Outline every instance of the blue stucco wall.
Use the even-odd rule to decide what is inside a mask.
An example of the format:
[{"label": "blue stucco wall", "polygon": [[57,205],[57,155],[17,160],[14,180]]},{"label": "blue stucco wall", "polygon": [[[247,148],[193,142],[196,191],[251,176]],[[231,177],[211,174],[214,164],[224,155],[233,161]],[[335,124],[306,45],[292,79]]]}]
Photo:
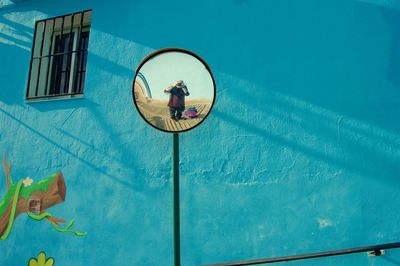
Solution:
[{"label": "blue stucco wall", "polygon": [[[182,265],[192,265],[306,253],[399,241],[400,227],[400,6],[398,1],[311,0],[297,1],[282,0],[268,1],[237,0],[211,1],[90,1],[33,0],[25,2],[3,1],[0,7],[0,152],[6,151],[12,163],[13,178],[31,177],[36,180],[62,169],[67,185],[67,200],[52,209],[54,216],[67,219],[76,218],[75,229],[89,232],[87,237],[79,238],[54,232],[48,223],[32,221],[23,215],[17,219],[8,240],[0,242],[0,265],[26,265],[28,259],[43,250],[57,261],[55,265],[173,265],[171,159],[172,135],[156,131],[141,120],[132,103],[131,88],[135,68],[148,53],[164,47],[179,47],[194,51],[208,62],[216,79],[217,99],[211,115],[201,126],[180,136],[181,150],[181,181]],[[35,103],[25,103],[34,21],[93,8],[85,98]],[[384,257],[369,258],[366,253],[287,264],[292,265],[400,265],[400,250],[389,250]],[[5,178],[0,178],[0,196],[5,193]]]}]

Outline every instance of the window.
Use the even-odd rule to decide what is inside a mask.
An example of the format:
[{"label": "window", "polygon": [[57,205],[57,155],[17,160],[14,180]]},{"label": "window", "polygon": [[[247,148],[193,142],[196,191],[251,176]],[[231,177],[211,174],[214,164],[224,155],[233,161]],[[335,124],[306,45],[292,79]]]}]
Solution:
[{"label": "window", "polygon": [[82,95],[84,91],[88,43],[90,28],[91,12],[90,10],[45,20],[37,21],[35,29],[34,41],[32,49],[32,54],[26,99],[36,99],[66,96]]}]

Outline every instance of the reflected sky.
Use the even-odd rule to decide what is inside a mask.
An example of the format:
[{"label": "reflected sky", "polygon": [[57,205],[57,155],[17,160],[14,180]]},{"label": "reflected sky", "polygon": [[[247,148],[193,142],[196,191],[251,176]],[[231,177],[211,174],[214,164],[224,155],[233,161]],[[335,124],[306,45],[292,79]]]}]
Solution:
[{"label": "reflected sky", "polygon": [[206,68],[203,63],[196,58],[188,54],[180,52],[165,52],[154,57],[145,63],[139,71],[144,75],[149,85],[153,99],[168,99],[170,95],[163,93],[164,89],[174,84],[178,80],[184,80],[190,93],[190,99],[207,99],[212,100],[214,96],[214,87],[211,75]]}]

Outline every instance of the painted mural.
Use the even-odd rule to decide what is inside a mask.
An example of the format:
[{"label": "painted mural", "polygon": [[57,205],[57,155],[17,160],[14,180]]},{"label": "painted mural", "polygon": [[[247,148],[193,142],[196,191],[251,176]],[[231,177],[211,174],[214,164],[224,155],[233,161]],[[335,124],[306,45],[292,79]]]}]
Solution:
[{"label": "painted mural", "polygon": [[51,258],[46,258],[46,255],[44,251],[40,252],[37,258],[33,258],[29,259],[28,266],[53,266],[55,261],[54,258],[50,257]]},{"label": "painted mural", "polygon": [[52,213],[47,211],[51,207],[64,202],[66,194],[66,185],[62,173],[58,172],[35,183],[32,178],[28,177],[24,179],[20,179],[15,184],[11,177],[10,172],[11,168],[6,160],[6,156],[4,153],[3,165],[5,169],[7,188],[7,192],[0,202],[0,239],[5,241],[11,232],[15,220],[20,214],[25,213],[31,218],[37,221],[45,219],[49,222],[56,231],[71,233],[77,236],[84,236],[86,233],[73,230],[74,218],[64,228],[59,224],[66,223],[65,220],[53,217]]}]

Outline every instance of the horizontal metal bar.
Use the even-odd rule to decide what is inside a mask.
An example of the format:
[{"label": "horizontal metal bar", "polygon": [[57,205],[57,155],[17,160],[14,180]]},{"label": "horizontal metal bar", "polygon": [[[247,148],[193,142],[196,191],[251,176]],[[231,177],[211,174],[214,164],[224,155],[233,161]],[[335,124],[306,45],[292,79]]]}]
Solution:
[{"label": "horizontal metal bar", "polygon": [[33,59],[41,59],[51,57],[63,55],[67,55],[80,52],[87,52],[87,49],[83,49],[81,50],[76,50],[68,52],[63,52],[52,54],[36,57],[33,57]]},{"label": "horizontal metal bar", "polygon": [[58,16],[44,19],[36,21],[38,22],[42,22],[47,20],[54,19],[54,20],[58,18],[69,16],[73,16],[80,13],[85,13],[93,11],[91,10],[93,9],[90,9],[82,11],[69,14],[63,15]]},{"label": "horizontal metal bar", "polygon": [[272,263],[308,259],[316,258],[333,256],[350,254],[357,253],[372,251],[400,248],[400,242],[393,243],[377,245],[354,248],[322,252],[299,255],[284,256],[280,257],[261,259],[252,260],[233,262],[224,263],[210,264],[204,266],[227,266],[248,265],[252,265]]},{"label": "horizontal metal bar", "polygon": [[77,92],[76,93],[72,93],[58,94],[46,95],[40,96],[28,97],[27,100],[46,99],[49,98],[55,98],[67,96],[74,96],[83,95],[83,93]]}]

